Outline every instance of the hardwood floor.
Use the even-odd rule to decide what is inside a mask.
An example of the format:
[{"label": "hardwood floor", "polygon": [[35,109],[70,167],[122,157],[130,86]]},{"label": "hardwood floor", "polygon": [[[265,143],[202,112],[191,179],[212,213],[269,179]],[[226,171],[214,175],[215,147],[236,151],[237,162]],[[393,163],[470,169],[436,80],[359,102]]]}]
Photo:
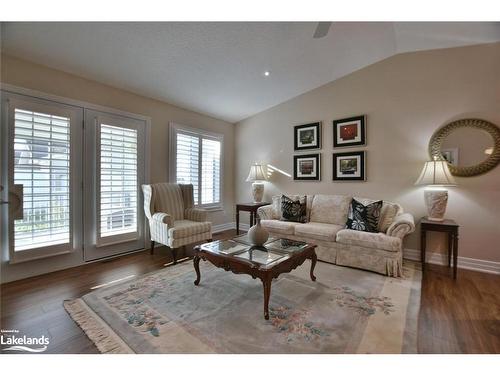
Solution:
[{"label": "hardwood floor", "polygon": [[[50,338],[49,353],[98,353],[97,349],[65,311],[62,305],[63,300],[75,298],[90,292],[93,287],[132,275],[139,275],[159,269],[172,261],[170,253],[165,247],[156,249],[153,257],[146,251],[108,260],[2,285],[1,289],[0,328],[5,329],[18,329],[23,334],[39,336],[43,334]],[[420,353],[500,353],[500,276],[464,270],[459,270],[457,282],[452,279],[450,270],[442,266],[428,265],[423,279],[420,318],[419,316],[418,348]],[[214,239],[233,237],[236,231],[232,230],[215,235]],[[192,250],[188,249],[185,254],[179,251],[178,258],[191,255]]]}]

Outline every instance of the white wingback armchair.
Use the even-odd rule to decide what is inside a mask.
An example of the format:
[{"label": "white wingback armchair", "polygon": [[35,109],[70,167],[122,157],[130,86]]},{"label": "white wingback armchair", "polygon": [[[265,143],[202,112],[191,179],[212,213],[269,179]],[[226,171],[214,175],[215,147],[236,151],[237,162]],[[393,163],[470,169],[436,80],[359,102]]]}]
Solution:
[{"label": "white wingback armchair", "polygon": [[211,222],[207,221],[207,214],[206,210],[194,208],[193,189],[193,185],[189,184],[157,183],[156,184],[142,185],[142,189],[144,194],[144,206],[145,214],[149,221],[151,238],[151,254],[153,254],[154,245],[156,241],[171,248],[175,264],[176,260],[176,249],[183,246],[197,242],[212,239],[212,233]]}]

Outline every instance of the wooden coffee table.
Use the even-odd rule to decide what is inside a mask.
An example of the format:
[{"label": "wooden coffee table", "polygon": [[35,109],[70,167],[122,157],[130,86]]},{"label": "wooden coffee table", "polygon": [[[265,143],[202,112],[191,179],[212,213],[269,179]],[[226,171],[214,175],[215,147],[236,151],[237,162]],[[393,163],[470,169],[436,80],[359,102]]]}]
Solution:
[{"label": "wooden coffee table", "polygon": [[311,259],[310,277],[312,281],[317,280],[313,273],[317,260],[315,251],[316,245],[284,239],[271,238],[263,247],[251,246],[246,235],[236,237],[232,240],[221,240],[208,243],[194,247],[194,266],[197,277],[193,284],[199,285],[201,277],[199,265],[200,260],[207,260],[215,266],[234,273],[250,275],[254,279],[258,278],[262,281],[264,289],[264,319],[269,320],[269,309],[268,311],[272,280],[281,274],[290,272],[294,269],[303,264],[306,259]]}]

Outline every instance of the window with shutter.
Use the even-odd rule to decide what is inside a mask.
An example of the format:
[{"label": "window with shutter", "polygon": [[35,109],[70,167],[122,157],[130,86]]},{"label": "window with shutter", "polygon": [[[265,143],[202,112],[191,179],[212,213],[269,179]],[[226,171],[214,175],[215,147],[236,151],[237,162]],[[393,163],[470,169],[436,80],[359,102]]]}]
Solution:
[{"label": "window with shutter", "polygon": [[70,243],[70,216],[71,212],[70,201],[70,119],[45,113],[41,113],[15,108],[14,115],[14,183],[23,185],[23,204],[24,212],[22,220],[14,220],[14,252],[60,244]]},{"label": "window with shutter", "polygon": [[222,206],[222,195],[221,191],[222,177],[222,169],[221,165],[223,136],[218,134],[209,133],[196,129],[186,127],[176,124],[171,124],[171,133],[170,176],[171,181],[176,181],[177,183],[192,184],[194,189],[194,197],[195,205],[208,208],[218,208]]}]

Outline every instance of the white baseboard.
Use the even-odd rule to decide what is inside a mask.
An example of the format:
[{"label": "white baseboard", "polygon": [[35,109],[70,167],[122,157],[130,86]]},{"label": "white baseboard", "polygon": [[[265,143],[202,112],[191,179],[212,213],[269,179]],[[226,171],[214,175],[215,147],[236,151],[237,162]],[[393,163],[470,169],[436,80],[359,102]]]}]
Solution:
[{"label": "white baseboard", "polygon": [[[500,274],[500,262],[489,261],[471,258],[463,257],[458,256],[457,263],[458,268],[466,269],[494,274]],[[447,265],[447,255],[442,253],[426,252],[426,262],[434,264],[443,265]],[[404,249],[403,254],[403,258],[416,261],[420,261],[421,254],[420,250],[412,249]]]},{"label": "white baseboard", "polygon": [[[228,230],[235,229],[236,229],[236,223],[234,222],[229,222],[231,223],[226,223],[212,226],[212,233],[217,233]],[[249,227],[249,224],[241,223],[240,222],[239,229],[244,231],[248,231]]]}]

